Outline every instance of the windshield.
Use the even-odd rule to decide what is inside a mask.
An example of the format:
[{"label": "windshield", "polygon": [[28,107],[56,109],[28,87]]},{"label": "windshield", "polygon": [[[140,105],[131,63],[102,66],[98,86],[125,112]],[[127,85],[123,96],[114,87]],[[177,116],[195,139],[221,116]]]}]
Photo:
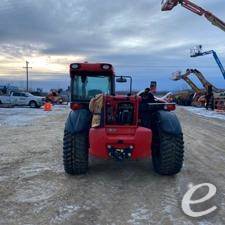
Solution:
[{"label": "windshield", "polygon": [[33,95],[29,93],[25,93],[26,97],[32,97]]},{"label": "windshield", "polygon": [[73,80],[72,81],[72,99],[77,100],[89,100],[96,95],[102,93],[106,94],[110,94],[111,92],[111,80],[109,76],[97,76],[93,77],[91,76],[75,76]]}]

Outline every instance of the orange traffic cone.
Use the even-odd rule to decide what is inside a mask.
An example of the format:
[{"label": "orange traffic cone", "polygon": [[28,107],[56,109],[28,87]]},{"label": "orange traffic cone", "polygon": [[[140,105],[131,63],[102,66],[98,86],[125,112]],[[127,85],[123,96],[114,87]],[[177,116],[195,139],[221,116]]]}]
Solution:
[{"label": "orange traffic cone", "polygon": [[47,101],[44,105],[44,111],[51,111],[52,109],[52,104],[48,102]]}]

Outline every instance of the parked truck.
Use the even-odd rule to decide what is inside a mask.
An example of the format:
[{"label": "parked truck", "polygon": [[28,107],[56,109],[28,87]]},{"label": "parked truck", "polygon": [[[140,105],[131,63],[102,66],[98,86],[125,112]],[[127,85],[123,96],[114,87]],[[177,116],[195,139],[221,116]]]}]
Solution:
[{"label": "parked truck", "polygon": [[44,104],[45,98],[37,96],[35,96],[29,93],[25,92],[12,92],[8,95],[0,95],[0,104],[6,104],[18,106],[29,106],[32,108],[39,108]]}]

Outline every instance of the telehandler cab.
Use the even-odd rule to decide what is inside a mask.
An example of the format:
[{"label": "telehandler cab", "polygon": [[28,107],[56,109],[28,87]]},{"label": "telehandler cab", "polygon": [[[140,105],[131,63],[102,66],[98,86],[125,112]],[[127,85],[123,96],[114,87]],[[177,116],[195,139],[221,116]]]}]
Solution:
[{"label": "telehandler cab", "polygon": [[[126,82],[128,77],[132,81],[131,77],[115,76],[114,70],[112,64],[97,63],[99,64],[81,63],[74,63],[70,65],[71,89],[71,111],[66,122],[65,126],[63,146],[63,159],[65,172],[69,174],[83,174],[87,172],[88,168],[89,154],[99,158],[106,159],[112,158],[118,160],[152,159],[154,169],[158,174],[165,175],[172,175],[177,174],[181,170],[183,162],[184,146],[182,130],[179,122],[175,114],[169,111],[175,110],[175,105],[170,103],[150,102],[142,102],[142,96],[132,95],[132,89],[128,95],[115,95],[115,82]],[[97,118],[99,120],[93,121]]]}]

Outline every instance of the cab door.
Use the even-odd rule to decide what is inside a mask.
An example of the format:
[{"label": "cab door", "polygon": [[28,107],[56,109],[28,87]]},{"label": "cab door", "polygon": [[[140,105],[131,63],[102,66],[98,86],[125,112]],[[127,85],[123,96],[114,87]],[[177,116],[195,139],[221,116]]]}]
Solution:
[{"label": "cab door", "polygon": [[25,105],[26,103],[26,95],[23,93],[14,92],[11,98],[11,103],[15,105]]}]

